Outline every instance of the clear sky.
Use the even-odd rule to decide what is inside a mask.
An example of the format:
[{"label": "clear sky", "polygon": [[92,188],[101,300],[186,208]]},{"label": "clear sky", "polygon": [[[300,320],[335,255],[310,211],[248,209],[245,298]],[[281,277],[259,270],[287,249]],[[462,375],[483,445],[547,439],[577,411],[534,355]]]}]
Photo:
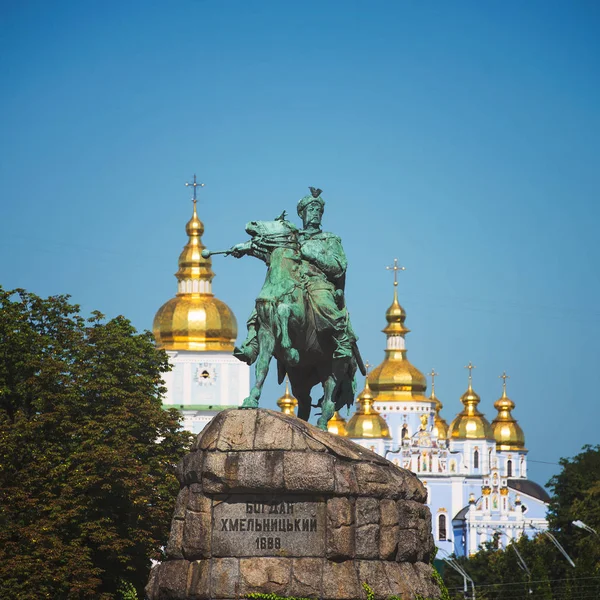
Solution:
[{"label": "clear sky", "polygon": [[[557,469],[557,458],[574,454],[585,443],[599,443],[598,344],[600,337],[600,289],[598,235],[600,163],[600,3],[593,1],[441,1],[225,0],[41,2],[0,1],[0,199],[0,283],[6,288],[23,287],[42,295],[69,293],[86,313],[96,308],[109,316],[124,314],[140,329],[151,328],[155,311],[176,292],[175,272],[192,206],[184,184],[196,172],[205,185],[199,206],[208,248],[224,248],[246,239],[244,224],[251,219],[271,219],[285,209],[295,217],[295,205],[309,185],[321,187],[327,203],[323,226],[341,236],[349,259],[347,297],[363,357],[376,364],[383,359],[385,312],[392,299],[392,277],[385,269],[396,256],[407,269],[400,276],[400,300],[407,312],[409,358],[422,372],[437,369],[436,387],[448,423],[460,408],[459,397],[467,387],[466,363],[474,362],[473,386],[483,399],[480,407],[492,421],[503,369],[511,376],[507,388],[530,450],[530,476],[543,484]],[[237,314],[241,335],[264,276],[264,265],[255,260],[214,257],[214,290]],[[281,393],[270,374],[264,404],[270,408]]]}]

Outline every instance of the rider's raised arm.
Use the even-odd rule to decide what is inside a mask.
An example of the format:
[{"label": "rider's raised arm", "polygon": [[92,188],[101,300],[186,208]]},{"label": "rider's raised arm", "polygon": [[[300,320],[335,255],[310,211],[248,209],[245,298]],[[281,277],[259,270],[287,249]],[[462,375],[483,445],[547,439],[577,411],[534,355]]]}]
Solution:
[{"label": "rider's raised arm", "polygon": [[230,254],[236,258],[240,258],[247,255],[256,257],[265,262],[267,262],[268,255],[262,250],[260,248],[253,240],[249,240],[249,241],[242,243],[237,244],[230,249]]},{"label": "rider's raised arm", "polygon": [[250,239],[249,241],[242,243],[237,244],[232,247],[229,251],[229,253],[236,258],[241,258],[241,257],[250,253],[251,245]]}]

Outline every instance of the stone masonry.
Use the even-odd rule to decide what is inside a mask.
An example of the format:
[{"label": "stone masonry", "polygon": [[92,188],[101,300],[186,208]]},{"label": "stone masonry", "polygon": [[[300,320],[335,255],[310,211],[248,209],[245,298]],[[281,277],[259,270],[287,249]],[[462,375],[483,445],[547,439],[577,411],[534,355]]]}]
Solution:
[{"label": "stone masonry", "polygon": [[153,568],[146,590],[149,600],[234,600],[255,592],[329,600],[355,600],[367,597],[361,583],[368,583],[378,600],[394,595],[411,600],[417,595],[427,598],[440,597],[429,562],[434,546],[431,530],[431,515],[425,503],[426,491],[415,475],[346,440],[322,431],[294,417],[265,409],[251,410],[230,409],[219,413],[198,437],[191,452],[178,464],[178,476],[181,486],[172,522],[166,561]]}]

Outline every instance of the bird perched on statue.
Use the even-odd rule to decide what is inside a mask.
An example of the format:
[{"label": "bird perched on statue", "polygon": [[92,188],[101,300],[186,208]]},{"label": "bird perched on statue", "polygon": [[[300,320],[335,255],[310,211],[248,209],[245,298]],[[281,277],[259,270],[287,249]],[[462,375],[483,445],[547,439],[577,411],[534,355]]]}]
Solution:
[{"label": "bird perched on statue", "polygon": [[315,198],[319,197],[322,192],[322,190],[318,188],[310,187],[309,185],[309,189],[313,197]]}]

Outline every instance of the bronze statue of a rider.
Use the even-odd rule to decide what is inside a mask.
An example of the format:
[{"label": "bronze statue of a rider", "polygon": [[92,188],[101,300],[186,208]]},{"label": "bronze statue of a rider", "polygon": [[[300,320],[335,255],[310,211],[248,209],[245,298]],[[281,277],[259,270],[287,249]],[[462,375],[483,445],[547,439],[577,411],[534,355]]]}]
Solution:
[{"label": "bronze statue of a rider", "polygon": [[[227,252],[238,258],[245,255],[252,255],[265,261],[271,270],[278,268],[278,273],[268,273],[263,291],[248,321],[248,335],[241,347],[235,349],[234,356],[250,365],[257,360],[257,380],[261,379],[243,406],[256,407],[268,365],[260,366],[261,345],[268,346],[268,362],[273,354],[278,360],[278,372],[280,384],[287,371],[293,392],[299,403],[298,417],[308,420],[311,404],[310,389],[319,382],[323,384],[324,395],[320,402],[322,413],[318,425],[324,429],[333,412],[354,400],[354,377],[357,367],[364,373],[364,366],[360,357],[345,302],[344,291],[347,261],[339,236],[321,230],[324,203],[319,189],[310,188],[311,193],[298,201],[297,210],[304,227],[298,231],[294,225],[285,220],[285,213],[273,222],[250,222],[245,229],[254,236],[250,241],[235,246]],[[269,283],[273,289],[289,290],[280,296],[263,293]],[[261,338],[261,329],[269,325],[274,335]],[[283,262],[272,253],[284,249],[287,262]],[[265,302],[275,305],[277,309],[265,312]],[[292,339],[286,344],[281,344],[282,330],[284,339]],[[282,285],[282,280],[289,280],[292,285]],[[271,337],[278,337],[280,342],[271,342]],[[277,229],[278,235],[265,235]],[[274,327],[271,322],[279,318],[278,325]]]}]

